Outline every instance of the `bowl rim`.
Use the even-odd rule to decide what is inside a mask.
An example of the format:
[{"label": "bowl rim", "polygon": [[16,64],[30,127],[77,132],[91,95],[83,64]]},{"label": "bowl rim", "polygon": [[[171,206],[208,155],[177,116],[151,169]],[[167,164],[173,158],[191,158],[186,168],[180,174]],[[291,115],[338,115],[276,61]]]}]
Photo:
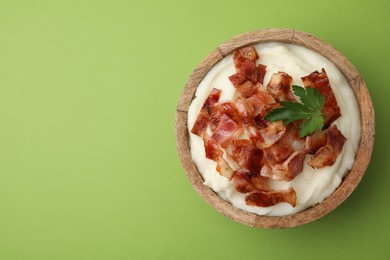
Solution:
[{"label": "bowl rim", "polygon": [[[180,160],[188,178],[193,187],[205,201],[218,211],[237,222],[257,228],[288,228],[306,224],[322,217],[332,211],[344,201],[352,192],[361,180],[369,164],[374,144],[375,134],[375,123],[374,110],[368,89],[364,81],[352,63],[337,50],[324,41],[306,32],[284,28],[272,28],[258,30],[241,34],[234,37],[221,44],[208,55],[195,69],[190,76],[179,99],[176,111],[176,145]],[[199,84],[210,69],[219,61],[236,49],[248,45],[265,42],[279,42],[300,45],[321,54],[334,63],[345,76],[355,95],[360,109],[361,125],[361,137],[359,146],[353,166],[344,178],[338,188],[327,198],[322,202],[295,214],[284,216],[264,216],[238,209],[218,196],[211,188],[203,184],[203,179],[192,160],[188,140],[189,136],[187,128],[187,112]]]}]

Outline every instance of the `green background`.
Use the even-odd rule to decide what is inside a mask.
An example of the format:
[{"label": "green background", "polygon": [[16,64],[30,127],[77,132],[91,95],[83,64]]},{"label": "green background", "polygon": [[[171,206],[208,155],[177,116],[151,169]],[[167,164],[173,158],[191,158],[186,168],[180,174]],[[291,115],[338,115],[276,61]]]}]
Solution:
[{"label": "green background", "polygon": [[[384,259],[390,255],[390,214],[389,205],[390,161],[388,157],[390,144],[388,116],[390,87],[389,82],[390,1],[177,1],[32,1],[0,1],[0,259],[256,259]],[[175,144],[175,111],[178,99],[191,72],[204,57],[221,43],[238,34],[253,30],[274,27],[292,28],[308,32],[326,41],[343,53],[357,68],[366,82],[373,100],[376,116],[376,143],[371,163],[361,183],[350,197],[336,210],[319,220],[297,228],[280,230],[256,229],[234,222],[216,211],[200,198],[191,186],[179,162]]]}]

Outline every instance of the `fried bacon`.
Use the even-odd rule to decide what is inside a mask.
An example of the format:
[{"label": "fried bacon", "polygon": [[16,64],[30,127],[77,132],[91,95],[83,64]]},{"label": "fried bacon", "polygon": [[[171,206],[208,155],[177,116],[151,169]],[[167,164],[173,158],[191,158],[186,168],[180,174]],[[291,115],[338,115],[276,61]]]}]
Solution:
[{"label": "fried bacon", "polygon": [[254,84],[250,81],[245,81],[245,82],[236,86],[235,87],[239,93],[240,93],[242,97],[247,98],[249,97],[258,91],[259,87],[259,84]]},{"label": "fried bacon", "polygon": [[307,154],[315,154],[319,149],[327,144],[327,130],[322,130],[324,131],[317,131],[311,135],[306,137],[305,149],[304,149]]},{"label": "fried bacon", "polygon": [[218,102],[221,94],[221,90],[213,88],[211,92],[203,105],[197,118],[191,131],[194,134],[199,136],[203,136],[206,130],[210,120],[213,105]]},{"label": "fried bacon", "polygon": [[263,166],[263,151],[255,146],[249,139],[237,139],[232,142],[232,155],[233,159],[237,162],[237,164],[244,168],[248,170],[251,175],[256,175],[260,174],[260,171]]},{"label": "fried bacon", "polygon": [[259,87],[257,91],[246,99],[242,95],[235,100],[234,105],[238,114],[241,119],[241,123],[245,126],[251,126],[255,124],[255,119],[264,109],[267,106],[276,102],[271,95],[258,83]]},{"label": "fried bacon", "polygon": [[232,178],[232,180],[234,184],[237,191],[241,193],[247,193],[257,190],[251,182],[251,179],[249,173],[249,171],[242,169],[240,169],[235,172]]},{"label": "fried bacon", "polygon": [[262,64],[256,66],[256,62],[259,56],[256,50],[253,46],[249,46],[233,51],[233,59],[237,73],[233,75],[229,78],[233,85],[237,87],[238,85],[243,84],[245,80],[247,80],[254,84],[259,83],[263,84],[263,80],[266,72],[266,66]]},{"label": "fried bacon", "polygon": [[270,165],[272,164],[267,164],[262,168],[261,173],[262,176],[271,178],[271,179],[279,181],[290,181],[294,179],[298,175],[302,172],[303,168],[303,164],[305,156],[305,153],[302,151],[294,151],[282,164]]},{"label": "fried bacon", "polygon": [[233,174],[232,180],[234,184],[237,191],[241,193],[247,193],[258,190],[263,191],[270,191],[271,189],[268,184],[268,178],[262,176],[258,174],[259,175],[251,175],[248,170],[242,169],[238,169],[240,170],[235,171],[234,176]]},{"label": "fried bacon", "polygon": [[231,102],[225,102],[221,103],[216,103],[212,108],[212,112],[210,116],[210,122],[211,130],[214,131],[218,126],[220,122],[222,115],[226,114],[229,117],[236,123],[239,124],[241,120],[240,116],[239,116],[233,103]]},{"label": "fried bacon", "polygon": [[326,145],[320,148],[314,155],[308,163],[311,167],[316,168],[322,168],[326,166],[329,166],[334,164],[338,156],[341,152],[345,143],[346,139],[338,129],[336,125],[329,127],[326,132],[327,136],[327,141]]},{"label": "fried bacon", "polygon": [[241,84],[242,84],[247,81],[248,81],[254,84],[258,83],[263,84],[264,77],[266,72],[266,66],[262,64],[259,64],[256,68],[253,62],[245,61],[242,65],[241,70],[235,74],[229,76],[229,79],[234,86],[236,87]]},{"label": "fried bacon", "polygon": [[255,64],[255,61],[252,61],[248,59],[245,59],[241,64],[241,66],[239,72],[245,76],[250,82],[255,83],[257,82],[257,68]]},{"label": "fried bacon", "polygon": [[263,148],[266,148],[271,146],[275,143],[283,136],[286,131],[286,128],[281,121],[277,121],[273,122],[268,122],[267,127],[263,128],[258,131],[258,136]]},{"label": "fried bacon", "polygon": [[238,97],[235,101],[234,103],[237,113],[241,119],[240,123],[241,122],[244,126],[250,126],[254,124],[254,111],[253,106],[249,100],[242,97]]},{"label": "fried bacon", "polygon": [[238,86],[238,85],[242,84],[247,81],[247,78],[241,73],[237,73],[235,74],[234,74],[228,77],[231,82],[234,86]]},{"label": "fried bacon", "polygon": [[291,181],[302,172],[305,156],[312,156],[307,164],[314,168],[321,168],[334,164],[344,145],[346,139],[338,129],[336,125],[330,126],[332,122],[342,115],[324,69],[320,72],[316,71],[302,78],[304,86],[318,89],[325,97],[325,103],[322,111],[325,118],[325,125],[324,129],[304,138],[299,138],[299,126],[301,122],[297,121],[284,125],[282,121],[271,122],[264,120],[264,116],[271,110],[280,106],[280,102],[287,101],[297,102],[292,92],[292,78],[285,72],[274,73],[266,87],[262,85],[267,66],[261,64],[255,65],[260,56],[252,45],[233,51],[233,57],[236,73],[228,78],[240,95],[233,101],[219,103],[221,90],[213,88],[203,105],[191,131],[194,134],[203,137],[206,157],[216,162],[216,169],[220,175],[225,177],[232,181],[237,191],[246,194],[245,200],[247,205],[266,207],[272,206],[285,201],[295,208],[297,199],[295,190],[291,188],[287,190],[273,190],[269,185],[269,181],[280,181],[287,182]]},{"label": "fried bacon", "polygon": [[254,112],[254,117],[260,114],[264,108],[268,105],[276,103],[275,99],[272,96],[263,86],[259,84],[262,87],[259,87],[257,93],[255,93],[252,95],[247,99],[250,104],[252,105]]},{"label": "fried bacon", "polygon": [[259,64],[257,67],[257,82],[260,82],[258,83],[263,84],[264,77],[266,73],[266,66],[262,64]]},{"label": "fried bacon", "polygon": [[267,85],[267,89],[269,93],[273,96],[275,100],[279,102],[284,101],[296,101],[296,99],[292,92],[292,82],[293,80],[291,76],[284,72],[279,72],[273,74],[268,84]]},{"label": "fried bacon", "polygon": [[225,177],[229,179],[230,180],[233,175],[234,171],[233,170],[229,164],[223,157],[223,152],[221,148],[217,142],[213,139],[206,136],[204,138],[205,153],[206,151],[206,158],[210,159],[216,162],[217,164],[216,169],[220,174],[220,175]]},{"label": "fried bacon", "polygon": [[294,150],[292,148],[289,144],[288,140],[285,138],[281,138],[280,140],[273,145],[264,149],[264,156],[266,160],[269,164],[274,165],[279,163],[285,160],[289,155],[293,153]]},{"label": "fried bacon", "polygon": [[262,207],[268,207],[284,202],[288,203],[294,207],[296,206],[296,193],[294,189],[290,188],[289,190],[285,191],[271,190],[273,191],[264,191],[258,190],[250,192],[245,198],[246,204],[249,205],[257,206]]},{"label": "fried bacon", "polygon": [[321,93],[321,94],[325,96],[325,101],[324,106],[322,110],[325,119],[324,128],[329,127],[331,123],[341,116],[340,109],[338,105],[330,84],[327,74],[324,68],[323,68],[321,73],[317,71],[313,72],[307,76],[301,78],[305,87],[309,87],[318,89]]},{"label": "fried bacon", "polygon": [[225,148],[225,147],[229,146],[233,139],[237,138],[241,133],[243,129],[235,122],[228,116],[225,114],[223,114],[217,127],[211,137],[213,139],[223,147]]},{"label": "fried bacon", "polygon": [[286,159],[290,155],[295,151],[299,151],[304,149],[305,145],[305,140],[299,137],[298,127],[296,123],[291,123],[286,126],[286,131],[284,135],[275,143],[271,146],[263,149],[265,158],[269,164],[274,165],[280,163]]},{"label": "fried bacon", "polygon": [[242,66],[243,63],[247,61],[251,62],[255,64],[255,63],[259,57],[257,51],[254,46],[248,46],[233,51],[233,59],[237,72],[241,72]]}]

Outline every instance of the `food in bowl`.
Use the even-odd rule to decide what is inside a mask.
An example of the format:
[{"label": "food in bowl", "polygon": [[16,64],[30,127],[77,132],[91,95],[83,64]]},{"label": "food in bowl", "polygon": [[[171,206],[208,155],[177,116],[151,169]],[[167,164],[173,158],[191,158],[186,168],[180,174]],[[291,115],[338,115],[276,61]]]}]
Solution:
[{"label": "food in bowl", "polygon": [[[223,199],[240,209],[260,215],[275,216],[282,216],[294,214],[320,203],[335,191],[345,176],[352,168],[360,140],[360,115],[357,100],[343,73],[331,62],[321,55],[304,47],[292,44],[276,42],[268,42],[240,48],[223,58],[208,72],[200,83],[188,110],[188,119],[189,141],[192,159],[207,185]],[[317,106],[317,110],[309,109]]]},{"label": "food in bowl", "polygon": [[[295,30],[274,28],[254,31],[236,36],[218,46],[198,65],[190,76],[180,97],[176,111],[176,143],[181,163],[191,184],[201,197],[215,209],[237,222],[255,227],[266,228],[282,228],[299,226],[311,222],[324,216],[335,209],[352,193],[365,173],[371,157],[375,136],[375,119],[373,107],[367,87],[357,70],[342,54],[325,42],[307,33]],[[233,53],[237,50],[252,45],[256,48],[260,57],[255,63],[258,70],[252,80],[260,79],[264,75],[262,86],[266,88],[274,73],[283,72],[292,77],[293,93],[297,101],[292,106],[306,105],[299,96],[314,94],[303,91],[305,86],[301,78],[307,76],[316,71],[318,75],[327,75],[341,115],[326,127],[324,118],[324,130],[336,127],[345,139],[344,144],[335,150],[341,150],[331,166],[312,168],[308,163],[315,154],[306,154],[301,172],[290,181],[267,180],[268,187],[274,191],[287,191],[292,187],[296,195],[295,208],[293,199],[282,202],[275,195],[271,205],[247,205],[245,198],[250,192],[238,192],[232,179],[223,177],[216,169],[217,163],[207,158],[203,138],[191,133],[192,128],[205,101],[214,88],[221,91],[219,99],[214,103],[232,102],[241,95],[228,77],[237,73],[233,59]],[[304,124],[302,136],[306,139],[311,131],[308,125],[315,129],[319,128],[320,118],[314,111],[311,121]],[[328,169],[338,167],[342,161],[347,172],[338,171],[335,176],[326,173]],[[248,141],[236,141],[236,151],[244,150]],[[286,55],[266,53],[276,46],[279,53],[284,51]],[[229,166],[234,166],[228,155],[223,155]],[[300,126],[309,118],[291,123]],[[277,173],[282,166],[268,168]],[[304,56],[307,51],[312,52],[314,56],[308,57]],[[253,174],[250,174],[250,182],[253,187]],[[265,65],[266,73],[262,73],[263,67],[258,64]],[[277,120],[273,115],[268,121]],[[233,167],[232,176],[238,169]],[[280,118],[283,111],[276,112]],[[324,133],[312,137],[323,137]],[[242,164],[244,175],[247,170]],[[275,100],[280,106],[282,105],[280,100]],[[256,181],[257,189],[262,189]],[[281,121],[287,125],[286,118]],[[268,153],[267,160],[272,159]],[[233,78],[233,82],[241,77]],[[245,85],[251,91],[250,85]],[[295,53],[298,57],[290,55]],[[341,72],[341,77],[336,76]]]}]

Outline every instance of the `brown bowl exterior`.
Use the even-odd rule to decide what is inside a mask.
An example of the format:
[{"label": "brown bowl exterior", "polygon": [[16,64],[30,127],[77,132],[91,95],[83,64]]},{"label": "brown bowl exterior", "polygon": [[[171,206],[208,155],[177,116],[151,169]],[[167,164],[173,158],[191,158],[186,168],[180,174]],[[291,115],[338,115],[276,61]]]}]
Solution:
[{"label": "brown bowl exterior", "polygon": [[[374,145],[375,129],[374,112],[372,102],[367,87],[365,83],[353,65],[338,51],[325,42],[307,33],[290,29],[265,29],[242,34],[235,37],[220,45],[203,60],[192,73],[185,87],[179,100],[176,112],[176,144],[181,162],[190,181],[195,190],[214,208],[225,215],[240,223],[259,228],[285,228],[298,226],[311,222],[324,216],[336,208],[351,194],[362,178],[368,166]],[[187,112],[199,84],[207,73],[217,62],[236,49],[248,45],[264,42],[282,42],[300,45],[320,53],[335,64],[344,75],[352,88],[359,105],[361,117],[361,139],[353,167],[333,194],[322,202],[301,212],[292,215],[276,217],[268,216],[262,216],[236,208],[219,197],[216,193],[203,183],[204,181],[193,162],[188,141]]]}]

